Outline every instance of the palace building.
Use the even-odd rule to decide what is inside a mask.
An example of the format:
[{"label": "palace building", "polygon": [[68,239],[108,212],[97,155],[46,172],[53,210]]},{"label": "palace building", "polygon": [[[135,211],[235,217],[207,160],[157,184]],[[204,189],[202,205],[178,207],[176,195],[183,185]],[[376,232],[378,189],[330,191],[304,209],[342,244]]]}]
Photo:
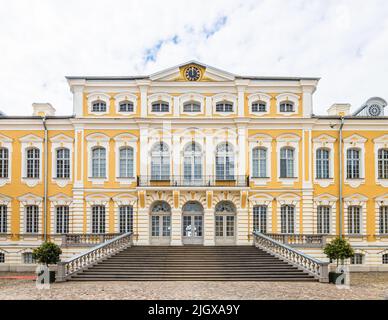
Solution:
[{"label": "palace building", "polygon": [[340,234],[350,241],[356,253],[349,262],[353,270],[388,270],[388,118],[383,114],[387,104],[382,98],[373,97],[356,107],[351,114],[349,104],[335,104],[328,109],[328,115],[313,115],[313,95],[319,82],[317,78],[239,76],[195,61],[191,61],[147,76],[103,77],[66,77],[73,95],[72,116],[56,116],[54,108],[49,104],[34,103],[32,116],[0,115],[0,270],[26,270],[34,265],[32,250],[48,239],[62,246],[64,260],[126,232],[132,232],[134,246],[179,246],[192,245],[215,246],[235,245],[246,246],[253,244],[253,231],[257,231],[313,257],[327,261],[322,251],[324,244]]}]

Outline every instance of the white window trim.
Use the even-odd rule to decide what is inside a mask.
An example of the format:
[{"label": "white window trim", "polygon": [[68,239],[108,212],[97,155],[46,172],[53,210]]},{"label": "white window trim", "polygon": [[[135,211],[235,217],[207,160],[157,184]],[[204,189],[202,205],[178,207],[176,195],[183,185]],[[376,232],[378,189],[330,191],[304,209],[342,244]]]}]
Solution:
[{"label": "white window trim", "polygon": [[27,234],[26,229],[26,207],[30,205],[34,205],[38,206],[39,210],[38,217],[38,233],[27,233],[32,235],[37,234],[43,234],[42,225],[43,203],[43,198],[34,194],[30,193],[29,193],[22,196],[17,198],[17,199],[20,203],[20,231],[21,229],[24,234]]},{"label": "white window trim", "polygon": [[[132,93],[128,92],[124,92],[119,94],[114,97],[115,99],[115,109],[117,114],[126,115],[132,115],[137,113],[137,101],[138,99],[136,95]],[[120,103],[125,102],[123,101],[128,101],[132,103],[133,103],[134,108],[133,112],[127,112],[119,111],[120,109]]]},{"label": "white window trim", "polygon": [[[128,206],[128,205],[133,207],[133,224],[135,221],[135,216],[137,208],[137,198],[135,194],[127,193],[125,194],[120,194],[112,198],[114,207],[114,218],[115,232],[118,233],[120,232],[120,206]],[[135,227],[135,223],[134,226],[132,227]]]},{"label": "white window trim", "polygon": [[[121,184],[130,184],[136,181],[137,171],[137,144],[138,138],[133,135],[124,133],[117,136],[113,138],[115,142],[115,181]],[[133,177],[120,177],[120,149],[123,147],[130,147],[133,149],[134,155],[133,153],[134,158],[133,165]]]},{"label": "white window trim", "polygon": [[[278,95],[277,94],[276,99],[277,113],[284,116],[297,115],[299,112],[299,106],[300,96],[297,95],[293,93],[283,93]],[[294,105],[294,112],[281,112],[280,109],[280,104],[285,101],[291,101]]]},{"label": "white window trim", "polygon": [[379,179],[378,170],[378,153],[379,149],[388,149],[388,135],[384,135],[380,137],[373,140],[374,142],[374,149],[375,169],[375,180],[377,185],[380,185],[387,188],[388,186],[388,179]]},{"label": "white window trim", "polygon": [[367,204],[368,198],[363,195],[359,194],[354,194],[350,196],[345,198],[344,199],[344,226],[345,234],[349,235],[348,224],[348,210],[349,206],[357,206],[361,207],[360,228],[360,233],[358,234],[349,234],[352,236],[363,236],[366,230],[367,222]]},{"label": "white window trim", "polygon": [[[92,182],[92,184],[94,184],[98,185],[103,184],[109,180],[109,144],[110,138],[104,134],[102,133],[95,133],[91,134],[86,137],[87,143],[88,165],[88,181]],[[96,147],[104,147],[106,151],[106,176],[107,177],[103,178],[92,177],[92,149]]]},{"label": "white window trim", "polygon": [[[365,144],[368,139],[356,134],[351,135],[351,136],[344,139],[344,160],[344,183],[354,188],[358,188],[360,185],[365,184]],[[352,149],[355,148],[361,150],[360,159],[360,179],[347,179],[347,153],[348,149]]]},{"label": "white window trim", "polygon": [[[334,184],[334,144],[336,139],[328,135],[324,134],[318,137],[313,139],[313,175],[314,183],[319,185],[324,188]],[[329,179],[317,179],[316,154],[318,149],[322,148],[329,150],[329,167],[330,165],[329,172]]]},{"label": "white window trim", "polygon": [[[111,97],[108,94],[100,92],[91,92],[87,97],[87,102],[89,114],[100,116],[98,115],[104,115],[109,114],[110,110],[110,101]],[[104,112],[93,112],[92,110],[93,106],[93,102],[97,101],[98,100],[102,101],[106,103],[106,111]]]},{"label": "white window trim", "polygon": [[[42,171],[44,155],[43,148],[43,138],[31,134],[18,139],[21,143],[21,148],[22,170],[21,181],[25,184],[30,187],[34,187],[42,182]],[[27,158],[26,150],[29,148],[35,148],[39,149],[40,153],[39,164],[39,178],[27,178]]]},{"label": "white window trim", "polygon": [[[257,116],[262,116],[266,115],[270,113],[271,101],[272,97],[270,95],[263,93],[255,93],[248,96],[248,98],[249,114]],[[253,112],[252,109],[252,104],[257,101],[262,101],[266,103],[266,111],[264,112]]]},{"label": "white window trim", "polygon": [[217,175],[217,169],[216,171],[217,165],[216,159],[217,155],[217,148],[220,144],[227,143],[232,146],[233,150],[234,164],[234,168],[233,175],[237,180],[238,174],[239,176],[237,169],[238,171],[238,159],[239,161],[238,154],[239,156],[238,152],[237,143],[233,143],[231,139],[227,139],[223,140],[222,139],[220,140],[216,140],[214,141],[215,145],[214,146],[213,163],[214,177],[218,176]]},{"label": "white window trim", "polygon": [[[253,207],[256,206],[267,206],[267,226],[266,224],[267,233],[273,233],[272,218],[272,203],[274,199],[271,195],[258,193],[259,194],[254,194],[253,196],[249,197],[249,210],[252,214],[250,216],[250,225],[253,226]],[[251,230],[248,231],[251,232]]]},{"label": "white window trim", "polygon": [[[284,185],[292,185],[299,180],[299,143],[301,139],[300,137],[294,134],[284,134],[276,138],[277,146],[277,181],[282,183]],[[294,149],[294,178],[281,178],[280,176],[281,170],[280,165],[281,161],[280,156],[280,150],[284,147],[290,147]]]},{"label": "white window trim", "polygon": [[[171,133],[165,132],[166,131],[161,132],[153,131],[149,134],[148,148],[147,153],[147,174],[150,178],[151,176],[152,160],[152,149],[155,145],[156,144],[161,142],[165,143],[168,147],[169,148],[170,166],[170,177],[175,174],[173,164],[173,150],[174,146],[173,146]],[[167,135],[164,134],[167,133]]]},{"label": "white window trim", "polygon": [[300,230],[300,225],[299,221],[300,217],[300,203],[301,197],[295,194],[291,193],[281,194],[277,199],[277,233],[281,233],[281,207],[284,205],[293,205],[295,208],[295,212],[294,219],[295,217],[294,226],[295,226],[294,230],[294,234],[299,234]]},{"label": "white window trim", "polygon": [[[227,93],[221,93],[216,95],[212,96],[212,100],[213,114],[216,115],[225,116],[236,115],[237,113],[237,96],[233,94]],[[231,112],[217,112],[216,109],[216,104],[223,101],[228,101],[232,103],[233,107],[233,111]]]},{"label": "white window trim", "polygon": [[74,233],[72,220],[73,218],[73,199],[70,197],[64,194],[57,194],[57,195],[50,197],[49,198],[50,203],[51,225],[51,232],[52,234],[56,234],[57,226],[57,222],[56,207],[61,206],[68,206],[69,208],[69,233]]},{"label": "white window trim", "polygon": [[10,138],[0,134],[0,147],[8,149],[8,178],[0,178],[0,187],[2,187],[7,184],[10,184],[12,180],[12,175],[11,177],[12,171],[12,152],[13,150],[12,145],[13,139]]},{"label": "white window trim", "polygon": [[375,223],[375,234],[378,235],[386,236],[388,234],[383,233],[382,235],[380,232],[380,207],[384,206],[388,206],[388,193],[385,194],[375,198],[375,218],[376,216]]},{"label": "white window trim", "polygon": [[338,199],[338,198],[330,194],[322,194],[318,196],[317,195],[314,199],[313,210],[313,223],[314,225],[313,230],[315,230],[315,233],[318,233],[318,207],[321,206],[326,206],[330,207],[329,226],[330,229],[329,232],[330,235],[335,235],[337,231],[336,224],[336,210],[337,212],[336,203]]},{"label": "white window trim", "polygon": [[[148,97],[148,114],[151,115],[156,115],[161,116],[168,115],[172,114],[172,111],[175,106],[173,106],[173,100],[174,100],[172,96],[166,93],[156,93],[149,96]],[[168,103],[169,105],[169,111],[167,112],[152,112],[152,104],[158,101],[163,101]]]},{"label": "white window trim", "polygon": [[[263,134],[257,134],[250,138],[249,139],[249,157],[250,165],[249,163],[250,171],[250,177],[254,184],[260,186],[266,185],[270,182],[272,169],[271,163],[272,153],[272,143],[273,139],[271,136]],[[257,147],[267,149],[266,167],[267,173],[267,177],[263,178],[253,178],[253,164],[252,166],[253,159],[253,149]]]},{"label": "white window trim", "polygon": [[202,177],[205,177],[205,138],[203,137],[196,137],[196,139],[190,138],[186,136],[182,136],[181,141],[179,148],[180,148],[179,159],[175,159],[179,162],[180,166],[179,171],[173,174],[177,175],[184,176],[184,155],[185,151],[184,151],[187,146],[192,143],[196,143],[201,149],[201,159],[202,173]]},{"label": "white window trim", "polygon": [[[189,115],[191,116],[200,115],[204,113],[205,98],[203,95],[196,93],[188,93],[188,94],[181,95],[179,99],[180,109],[180,113],[184,115]],[[196,102],[200,104],[200,112],[185,112],[184,109],[184,104],[191,101]]]},{"label": "white window trim", "polygon": [[[51,174],[52,178],[51,181],[57,185],[62,188],[66,186],[73,181],[73,145],[74,139],[67,136],[63,134],[60,134],[50,139],[51,143],[52,159],[52,164],[51,166],[52,170]],[[57,150],[61,148],[65,148],[69,149],[70,155],[70,178],[66,179],[64,178],[56,178],[57,172]]]},{"label": "white window trim", "polygon": [[[12,203],[12,199],[2,194],[0,194],[0,205],[8,207],[7,208],[7,234],[10,234],[11,232],[11,215],[12,209],[11,205]],[[0,233],[1,235],[1,231]]]},{"label": "white window trim", "polygon": [[92,207],[95,206],[100,205],[105,207],[105,233],[109,233],[109,223],[110,219],[109,215],[110,215],[109,205],[110,197],[107,196],[103,194],[93,194],[85,197],[86,204],[87,222],[87,227],[88,233],[92,233]]}]

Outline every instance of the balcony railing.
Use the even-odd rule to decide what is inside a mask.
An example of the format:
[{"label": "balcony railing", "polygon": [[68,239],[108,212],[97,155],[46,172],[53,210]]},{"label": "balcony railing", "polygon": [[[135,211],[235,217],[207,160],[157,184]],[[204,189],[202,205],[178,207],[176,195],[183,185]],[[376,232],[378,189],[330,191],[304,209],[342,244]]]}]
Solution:
[{"label": "balcony railing", "polygon": [[271,237],[270,238],[282,243],[293,247],[316,247],[320,248],[324,246],[326,244],[326,240],[327,236],[326,235],[316,234],[275,234],[272,233],[268,234],[264,234],[269,237]]},{"label": "balcony railing", "polygon": [[113,233],[109,234],[63,234],[62,237],[62,246],[65,247],[84,247],[95,246],[99,244],[104,243],[120,235],[120,234],[116,233]]},{"label": "balcony railing", "polygon": [[226,177],[221,177],[212,175],[210,176],[199,176],[197,177],[193,176],[176,175],[172,176],[157,177],[153,176],[138,176],[137,183],[138,187],[245,187],[249,186],[249,177],[244,175],[237,175]]}]

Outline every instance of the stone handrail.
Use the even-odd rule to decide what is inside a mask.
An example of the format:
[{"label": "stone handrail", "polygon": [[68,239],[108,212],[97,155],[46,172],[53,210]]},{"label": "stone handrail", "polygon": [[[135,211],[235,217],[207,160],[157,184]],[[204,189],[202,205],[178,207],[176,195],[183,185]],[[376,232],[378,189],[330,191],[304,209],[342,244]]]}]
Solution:
[{"label": "stone handrail", "polygon": [[119,251],[132,245],[132,233],[130,232],[118,236],[108,241],[90,249],[65,261],[58,262],[57,282],[61,282],[65,281],[72,275],[86,268],[91,266],[100,261],[111,256]]},{"label": "stone handrail", "polygon": [[109,234],[63,234],[62,237],[62,246],[65,247],[83,247],[94,246],[112,239],[121,234],[118,233],[113,233]]},{"label": "stone handrail", "polygon": [[265,235],[271,238],[284,244],[286,244],[295,247],[322,247],[326,244],[326,240],[327,236],[326,235],[318,234],[283,234],[265,233]]},{"label": "stone handrail", "polygon": [[329,263],[321,261],[305,254],[287,245],[277,241],[265,235],[258,232],[253,233],[254,238],[254,242],[255,246],[297,267],[308,273],[313,276],[321,282],[328,282],[328,267]]}]

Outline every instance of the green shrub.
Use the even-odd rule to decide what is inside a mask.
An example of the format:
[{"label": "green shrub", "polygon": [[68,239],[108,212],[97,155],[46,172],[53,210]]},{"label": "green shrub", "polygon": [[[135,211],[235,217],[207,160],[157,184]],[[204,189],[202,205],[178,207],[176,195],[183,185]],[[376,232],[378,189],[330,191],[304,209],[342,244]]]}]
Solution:
[{"label": "green shrub", "polygon": [[332,260],[336,260],[337,264],[338,267],[340,260],[342,265],[343,264],[345,259],[352,258],[350,257],[354,256],[354,251],[351,246],[345,239],[338,237],[334,239],[324,247],[324,252],[328,257],[328,258]]},{"label": "green shrub", "polygon": [[54,243],[50,242],[44,242],[37,248],[33,251],[33,258],[39,263],[47,265],[52,264],[57,264],[60,260],[60,255],[62,251],[60,247]]}]

